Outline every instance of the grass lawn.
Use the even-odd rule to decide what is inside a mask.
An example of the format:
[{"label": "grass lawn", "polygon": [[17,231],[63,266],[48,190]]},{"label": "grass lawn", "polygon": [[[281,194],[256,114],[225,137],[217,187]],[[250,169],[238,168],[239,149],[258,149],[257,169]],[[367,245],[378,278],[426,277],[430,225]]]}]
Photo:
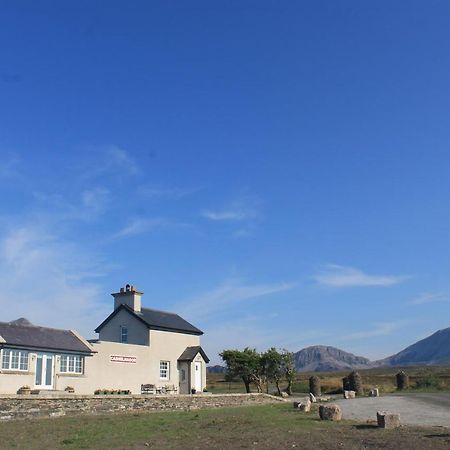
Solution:
[{"label": "grass lawn", "polygon": [[22,449],[131,449],[143,448],[178,449],[240,448],[263,449],[366,449],[445,449],[450,448],[450,431],[440,428],[403,428],[395,430],[382,430],[367,424],[322,422],[317,419],[317,411],[307,414],[294,410],[291,403],[180,412],[147,413],[107,416],[73,417],[6,422],[0,423],[0,447]]}]

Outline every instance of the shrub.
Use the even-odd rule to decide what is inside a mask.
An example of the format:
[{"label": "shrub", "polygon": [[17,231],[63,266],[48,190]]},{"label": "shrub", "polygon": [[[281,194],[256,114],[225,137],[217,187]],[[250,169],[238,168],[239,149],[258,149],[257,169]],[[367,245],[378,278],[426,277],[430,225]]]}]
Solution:
[{"label": "shrub", "polygon": [[416,381],[416,387],[417,389],[430,388],[439,389],[441,388],[441,384],[438,378],[437,378],[433,376],[425,376],[427,377],[418,378]]}]

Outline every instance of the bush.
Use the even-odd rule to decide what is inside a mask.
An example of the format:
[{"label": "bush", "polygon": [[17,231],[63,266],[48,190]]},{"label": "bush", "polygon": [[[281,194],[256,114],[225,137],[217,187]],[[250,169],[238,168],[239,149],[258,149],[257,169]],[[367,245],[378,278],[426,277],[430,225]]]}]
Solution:
[{"label": "bush", "polygon": [[441,388],[441,384],[438,378],[437,378],[433,376],[426,376],[428,377],[418,378],[416,381],[416,385],[414,386],[418,389],[430,388],[439,389]]}]

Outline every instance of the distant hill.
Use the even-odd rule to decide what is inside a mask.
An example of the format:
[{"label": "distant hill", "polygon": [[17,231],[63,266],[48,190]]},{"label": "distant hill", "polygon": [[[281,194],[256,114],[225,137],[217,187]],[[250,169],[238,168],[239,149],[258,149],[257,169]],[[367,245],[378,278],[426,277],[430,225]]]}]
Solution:
[{"label": "distant hill", "polygon": [[216,366],[208,366],[207,368],[207,372],[210,373],[225,373],[227,368],[219,365],[214,365]]},{"label": "distant hill", "polygon": [[450,327],[436,332],[430,336],[413,344],[396,354],[382,360],[376,361],[376,366],[397,366],[420,365],[450,365]]},{"label": "distant hill", "polygon": [[[296,370],[300,372],[325,372],[344,371],[358,369],[367,369],[377,367],[395,367],[419,365],[450,365],[450,327],[439,331],[430,336],[415,343],[394,355],[378,361],[371,361],[365,357],[357,356],[353,354],[331,346],[325,346],[321,345],[311,346],[294,353],[294,362]],[[208,373],[226,373],[226,368],[219,365],[207,367]]]},{"label": "distant hill", "polygon": [[294,361],[296,369],[301,372],[327,372],[367,368],[373,367],[371,361],[366,358],[349,353],[334,347],[317,345],[319,346],[311,346],[294,353]]}]

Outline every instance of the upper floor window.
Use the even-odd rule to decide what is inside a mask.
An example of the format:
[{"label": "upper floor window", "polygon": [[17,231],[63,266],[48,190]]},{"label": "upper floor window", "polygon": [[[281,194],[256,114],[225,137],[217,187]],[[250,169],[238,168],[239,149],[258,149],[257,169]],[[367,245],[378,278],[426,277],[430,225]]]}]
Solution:
[{"label": "upper floor window", "polygon": [[63,373],[68,373],[83,374],[83,363],[84,357],[77,355],[61,355],[60,360],[60,371]]},{"label": "upper floor window", "polygon": [[122,326],[120,327],[121,333],[121,343],[127,343],[128,341],[128,328],[124,326]]},{"label": "upper floor window", "polygon": [[2,369],[9,370],[16,370],[27,371],[28,367],[29,355],[27,351],[17,350],[4,349],[2,359]]},{"label": "upper floor window", "polygon": [[170,362],[168,361],[160,361],[160,379],[163,380],[169,380],[170,376]]}]

